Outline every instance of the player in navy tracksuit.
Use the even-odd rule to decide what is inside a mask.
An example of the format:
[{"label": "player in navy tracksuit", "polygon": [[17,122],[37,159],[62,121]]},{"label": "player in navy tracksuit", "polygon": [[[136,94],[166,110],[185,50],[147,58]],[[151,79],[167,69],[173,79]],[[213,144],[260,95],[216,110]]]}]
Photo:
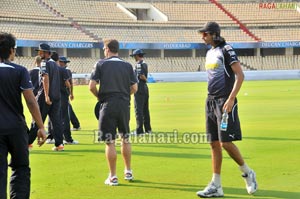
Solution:
[{"label": "player in navy tracksuit", "polygon": [[[12,63],[14,59],[16,50],[16,39],[12,34],[0,32],[0,37],[0,116],[0,199],[7,199],[7,170],[9,165],[12,169],[9,194],[11,199],[30,199],[30,177],[31,173],[29,165],[28,138],[28,130],[23,112],[22,98],[21,95],[22,93],[30,112],[38,127],[37,128],[38,143],[40,146],[45,142],[46,134],[44,127],[39,108],[32,91],[32,85],[28,71],[25,67]],[[10,163],[8,163],[8,153],[10,153],[11,158]]]},{"label": "player in navy tracksuit", "polygon": [[[70,77],[70,81],[69,79],[70,85],[71,87],[68,89],[70,97],[70,100],[74,100],[73,89],[72,73],[71,70],[68,68],[67,63],[71,62],[66,57],[62,56],[60,57],[59,58],[59,65],[62,66],[67,69],[68,74]],[[69,110],[69,117],[71,122],[73,126],[72,130],[75,131],[79,130],[81,129],[79,120],[78,119],[74,111],[70,102],[69,100],[68,112]]]},{"label": "player in navy tracksuit", "polygon": [[29,73],[33,86],[33,92],[36,97],[39,87],[39,77],[41,62],[42,61],[40,56],[36,56],[35,59],[35,61],[36,67],[29,71]]},{"label": "player in navy tracksuit", "polygon": [[[53,136],[55,140],[55,146],[51,149],[55,151],[60,151],[64,150],[62,129],[61,128],[62,124],[61,119],[61,94],[59,89],[60,85],[60,81],[59,66],[50,58],[51,54],[50,45],[43,43],[40,44],[38,49],[39,55],[42,59],[41,67],[40,80],[41,80],[39,90],[37,95],[37,99],[40,109],[43,121],[43,123],[48,115],[51,120],[53,128]],[[33,143],[36,137],[37,129],[36,123],[34,121],[31,126],[29,137],[29,144]]]},{"label": "player in navy tracksuit", "polygon": [[134,57],[137,62],[136,64],[135,71],[138,81],[138,90],[134,95],[134,100],[136,119],[136,134],[138,135],[143,134],[145,129],[145,133],[151,133],[152,131],[151,125],[150,122],[149,101],[149,92],[147,84],[148,69],[147,65],[143,59],[145,53],[141,49],[137,49],[133,51],[133,52],[130,56]]},{"label": "player in navy tracksuit", "polygon": [[61,93],[61,103],[62,115],[63,127],[63,131],[65,142],[65,144],[78,144],[78,141],[74,140],[73,139],[71,135],[70,125],[69,106],[69,96],[72,100],[73,98],[73,89],[71,84],[72,80],[72,74],[70,70],[66,69],[67,64],[65,64],[69,62],[64,56],[60,56],[58,62],[59,60],[60,69],[62,77],[64,83],[61,83],[60,89]]},{"label": "player in navy tracksuit", "polygon": [[70,102],[69,104],[69,110],[70,120],[73,127],[72,130],[75,131],[80,130],[81,128],[79,120],[75,113],[71,104]]}]

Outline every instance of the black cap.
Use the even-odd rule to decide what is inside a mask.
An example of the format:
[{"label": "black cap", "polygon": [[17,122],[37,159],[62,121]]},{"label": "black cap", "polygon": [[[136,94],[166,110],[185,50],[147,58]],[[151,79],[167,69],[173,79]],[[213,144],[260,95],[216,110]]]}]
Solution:
[{"label": "black cap", "polygon": [[220,34],[220,30],[221,32],[219,24],[215,22],[207,22],[202,28],[197,30],[198,33],[206,32],[209,33],[216,33]]},{"label": "black cap", "polygon": [[41,43],[40,45],[39,43],[39,48],[37,49],[34,50],[36,51],[41,51],[52,52],[49,45],[45,43]]},{"label": "black cap", "polygon": [[60,62],[69,63],[70,62],[66,57],[62,56],[60,56],[59,59]]},{"label": "black cap", "polygon": [[132,57],[136,55],[144,55],[147,53],[144,53],[142,49],[137,49],[135,50],[134,50],[132,54],[129,56],[133,56]]}]

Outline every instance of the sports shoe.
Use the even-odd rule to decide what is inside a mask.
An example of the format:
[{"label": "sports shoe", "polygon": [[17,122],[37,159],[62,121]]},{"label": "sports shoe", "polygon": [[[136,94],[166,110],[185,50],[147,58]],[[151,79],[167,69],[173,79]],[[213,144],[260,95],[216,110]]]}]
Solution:
[{"label": "sports shoe", "polygon": [[71,141],[73,142],[68,142],[64,140],[63,143],[63,144],[70,145],[74,145],[79,144],[79,142],[75,140]]},{"label": "sports shoe", "polygon": [[221,186],[216,186],[212,181],[211,183],[207,185],[207,186],[204,190],[200,191],[199,191],[195,194],[198,194],[196,195],[202,198],[220,197],[222,197],[224,196],[223,190]]},{"label": "sports shoe", "polygon": [[134,131],[129,134],[132,136],[139,136],[137,137],[143,136],[146,134],[144,133],[138,133],[135,131]]},{"label": "sports shoe", "polygon": [[81,127],[75,128],[75,127],[70,130],[72,131],[77,131],[81,130]]},{"label": "sports shoe", "polygon": [[48,138],[45,143],[48,144],[55,144],[55,140],[53,139]]},{"label": "sports shoe", "polygon": [[252,170],[247,174],[243,174],[242,177],[244,178],[246,185],[246,187],[248,194],[252,194],[257,191],[258,186],[256,180],[256,173]]},{"label": "sports shoe", "polygon": [[113,177],[108,176],[108,177],[105,181],[104,183],[107,185],[113,186],[117,186],[118,184],[118,180],[117,176],[111,176]]},{"label": "sports shoe", "polygon": [[64,151],[64,146],[65,145],[61,144],[60,145],[56,147],[55,145],[52,149],[54,151]]},{"label": "sports shoe", "polygon": [[124,179],[130,181],[134,180],[133,179],[133,177],[132,170],[125,170],[124,175]]}]

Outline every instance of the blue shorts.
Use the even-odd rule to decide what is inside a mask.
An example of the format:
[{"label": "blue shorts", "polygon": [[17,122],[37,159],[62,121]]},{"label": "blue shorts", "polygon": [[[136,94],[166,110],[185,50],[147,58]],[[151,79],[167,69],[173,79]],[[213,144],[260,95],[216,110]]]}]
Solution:
[{"label": "blue shorts", "polygon": [[209,142],[216,141],[225,142],[229,142],[239,140],[243,139],[242,138],[242,137],[239,118],[238,116],[238,112],[237,99],[235,99],[234,105],[232,110],[228,115],[228,126],[226,131],[221,131],[220,128],[220,122],[222,117],[223,107],[223,106],[227,99],[226,97],[217,98],[210,96],[208,96],[206,100],[206,131],[208,139]]}]

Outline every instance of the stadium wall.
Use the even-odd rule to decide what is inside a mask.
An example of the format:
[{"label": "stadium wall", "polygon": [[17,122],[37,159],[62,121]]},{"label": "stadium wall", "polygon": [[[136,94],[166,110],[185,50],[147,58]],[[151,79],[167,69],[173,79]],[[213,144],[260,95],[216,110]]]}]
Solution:
[{"label": "stadium wall", "polygon": [[[293,79],[300,80],[300,70],[269,70],[265,71],[244,71],[245,75],[245,79],[246,81],[259,80],[289,80]],[[205,72],[174,72],[172,73],[152,73],[151,75],[153,78],[155,82],[200,82],[207,81],[207,73]]]},{"label": "stadium wall", "polygon": [[[148,79],[152,82],[203,82],[207,81],[207,73],[205,72],[174,72],[170,73],[150,73]],[[246,81],[263,80],[300,80],[300,70],[267,70],[263,71],[244,71]],[[80,82],[80,78],[82,83],[88,81],[90,77],[90,74],[73,74],[73,78],[76,79]]]}]

